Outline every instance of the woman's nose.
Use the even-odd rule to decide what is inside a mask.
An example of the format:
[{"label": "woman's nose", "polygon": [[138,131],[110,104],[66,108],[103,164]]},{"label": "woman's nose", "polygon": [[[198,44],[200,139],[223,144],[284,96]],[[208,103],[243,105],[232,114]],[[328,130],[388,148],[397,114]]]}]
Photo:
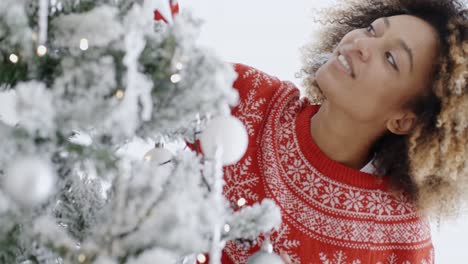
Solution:
[{"label": "woman's nose", "polygon": [[372,40],[369,38],[356,38],[353,42],[353,49],[357,52],[359,56],[362,61],[368,61],[371,57],[371,44]]}]

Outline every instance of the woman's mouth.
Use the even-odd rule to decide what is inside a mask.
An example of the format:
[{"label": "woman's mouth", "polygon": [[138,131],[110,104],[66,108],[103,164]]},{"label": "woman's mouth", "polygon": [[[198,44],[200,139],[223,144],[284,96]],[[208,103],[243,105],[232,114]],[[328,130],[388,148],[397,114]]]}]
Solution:
[{"label": "woman's mouth", "polygon": [[341,63],[343,67],[344,66],[349,73],[353,72],[351,71],[351,67],[344,56],[341,53],[337,58],[340,63]]},{"label": "woman's mouth", "polygon": [[354,71],[352,65],[350,57],[343,54],[339,53],[338,53],[336,57],[336,61],[338,65],[339,63],[339,68],[340,68],[349,75],[353,78],[355,77]]}]

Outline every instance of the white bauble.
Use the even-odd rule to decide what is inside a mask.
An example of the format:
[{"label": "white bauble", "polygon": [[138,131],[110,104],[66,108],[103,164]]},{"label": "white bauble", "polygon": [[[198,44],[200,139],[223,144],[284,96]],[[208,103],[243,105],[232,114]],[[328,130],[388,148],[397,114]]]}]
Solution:
[{"label": "white bauble", "polygon": [[157,147],[150,150],[145,154],[143,158],[145,162],[149,165],[154,175],[158,176],[158,180],[164,179],[171,174],[174,167],[174,163],[172,162],[173,156],[172,152],[162,147]]},{"label": "white bauble", "polygon": [[230,165],[239,161],[246,152],[248,144],[248,136],[247,131],[243,123],[238,119],[232,116],[220,116],[222,117],[217,117],[210,121],[208,125],[201,135],[200,140],[202,149],[205,155],[210,158],[213,158],[217,147],[218,146],[222,147],[222,161],[223,165]]},{"label": "white bauble", "polygon": [[144,155],[144,160],[150,162],[154,164],[161,165],[167,164],[171,161],[173,157],[172,153],[168,150],[164,148],[160,148],[158,147],[150,150]]},{"label": "white bauble", "polygon": [[247,260],[247,264],[284,264],[284,262],[280,256],[273,252],[273,246],[269,239],[266,239],[263,243],[263,244],[260,250],[254,254]]},{"label": "white bauble", "polygon": [[260,250],[260,251],[256,253],[249,258],[247,262],[247,264],[284,264],[284,263],[281,257],[274,253],[270,253],[266,251],[262,250]]},{"label": "white bauble", "polygon": [[23,206],[30,207],[44,202],[51,194],[53,190],[56,178],[55,173],[50,162],[44,160],[36,157],[25,157],[25,158],[14,161],[6,170],[4,181],[4,189],[11,198],[11,199]]}]

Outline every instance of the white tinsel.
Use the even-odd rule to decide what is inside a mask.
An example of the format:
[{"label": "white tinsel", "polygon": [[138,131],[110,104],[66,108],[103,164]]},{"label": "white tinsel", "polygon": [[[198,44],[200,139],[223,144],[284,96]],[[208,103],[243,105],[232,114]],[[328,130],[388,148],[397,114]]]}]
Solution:
[{"label": "white tinsel", "polygon": [[273,229],[278,229],[281,224],[281,214],[280,209],[271,199],[265,199],[259,204],[257,203],[251,206],[244,207],[230,217],[228,221],[231,230],[228,234],[229,239],[245,238],[254,239],[261,233],[269,232]]},{"label": "white tinsel", "polygon": [[96,218],[104,206],[106,201],[103,188],[103,180],[97,177],[96,172],[95,164],[89,160],[85,160],[82,164],[77,164],[70,174],[70,177],[63,184],[64,186],[72,186],[67,188],[65,187],[63,191],[57,195],[57,201],[54,206],[53,210],[61,213],[55,219],[60,225],[65,226],[69,233],[79,240],[89,235],[93,230],[98,221]]},{"label": "white tinsel", "polygon": [[49,135],[55,131],[55,110],[53,106],[53,98],[50,90],[46,89],[45,84],[35,81],[19,83],[15,88],[16,92],[15,113],[15,119],[19,120],[20,126],[26,129],[29,133],[33,134],[38,131],[40,135],[45,136]]},{"label": "white tinsel", "polygon": [[56,221],[52,218],[48,216],[42,216],[34,221],[32,228],[34,235],[44,242],[49,243],[57,247],[64,247],[73,250],[77,248],[76,243]]},{"label": "white tinsel", "polygon": [[[3,26],[0,22],[0,39],[2,39],[2,45],[7,45],[6,47],[12,50],[14,46],[19,45],[23,48],[21,56],[29,57],[33,54],[32,43],[32,35],[33,31],[29,28],[28,23],[28,18],[25,12],[24,6],[24,0],[2,0],[0,3],[0,17],[7,23]],[[4,39],[4,34],[10,31],[8,38]],[[2,27],[6,25],[6,29]]]},{"label": "white tinsel", "polygon": [[[198,25],[200,22],[191,17],[189,13],[184,13],[177,16],[171,28],[168,28],[165,34],[173,34],[177,42],[177,46],[173,58],[173,65],[180,64],[184,67],[176,73],[181,77],[180,81],[172,86],[170,91],[161,98],[161,105],[156,105],[156,109],[153,113],[153,121],[147,125],[151,128],[170,133],[184,128],[201,113],[209,113],[213,115],[228,115],[230,111],[229,105],[234,106],[238,100],[238,94],[236,90],[231,87],[237,75],[233,68],[230,64],[220,61],[211,51],[198,48],[193,45],[199,33]],[[159,107],[163,105],[166,107]]]},{"label": "white tinsel", "polygon": [[[0,155],[0,168],[5,168],[11,165],[11,163],[18,154],[18,142],[10,139],[14,136],[14,127],[6,124],[0,121],[0,139],[2,143]],[[25,146],[25,152],[32,148],[29,144]]]},{"label": "white tinsel", "polygon": [[81,39],[87,39],[90,47],[105,47],[110,43],[120,38],[124,31],[122,26],[118,21],[117,15],[119,10],[114,7],[106,6],[98,7],[89,12],[77,14],[64,14],[54,20],[52,26],[56,28],[54,41],[53,44],[59,47],[68,47],[78,49]]},{"label": "white tinsel", "polygon": [[[138,59],[145,45],[144,32],[143,28],[147,28],[151,25],[145,17],[142,8],[138,5],[134,5],[125,19],[125,29],[127,33],[124,38],[124,42],[126,54],[123,61],[125,66],[127,67],[125,95],[122,102],[114,114],[114,119],[115,125],[120,127],[124,134],[128,136],[132,135],[138,127],[140,120],[147,121],[151,118],[152,106],[151,92],[153,85],[152,81],[146,76],[138,71]],[[139,105],[139,101],[141,104],[141,113],[138,117]]]},{"label": "white tinsel", "polygon": [[[207,250],[209,245],[206,237],[210,235],[212,222],[216,215],[211,209],[211,202],[207,198],[206,189],[200,183],[200,167],[199,160],[192,152],[180,152],[175,155],[175,167],[171,177],[167,179],[167,184],[158,186],[165,186],[158,192],[162,194],[160,202],[156,204],[149,214],[141,224],[139,230],[124,240],[125,247],[136,248],[147,247],[147,245],[155,244],[161,247],[168,248],[179,254],[185,254],[193,252],[203,252]],[[155,175],[152,177],[159,177],[159,175]]]},{"label": "white tinsel", "polygon": [[2,121],[9,125],[14,126],[18,121],[15,113],[15,109],[14,107],[16,99],[16,94],[15,90],[7,90],[3,92],[0,92],[0,121]]},{"label": "white tinsel", "polygon": [[93,128],[109,131],[113,127],[106,127],[104,122],[109,118],[112,112],[118,103],[118,99],[114,97],[105,99],[115,90],[116,85],[115,76],[115,66],[112,57],[105,56],[95,61],[75,61],[71,59],[64,59],[62,63],[64,68],[63,75],[58,77],[55,81],[53,88],[55,99],[55,108],[61,110],[57,112],[57,121],[62,129],[69,129],[71,133],[73,130]]}]

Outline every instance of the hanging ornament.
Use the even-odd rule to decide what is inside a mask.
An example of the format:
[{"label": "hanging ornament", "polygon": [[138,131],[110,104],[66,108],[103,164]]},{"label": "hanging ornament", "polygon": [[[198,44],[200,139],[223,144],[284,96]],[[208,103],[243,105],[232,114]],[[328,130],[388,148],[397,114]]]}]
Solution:
[{"label": "hanging ornament", "polygon": [[245,127],[240,120],[232,116],[220,116],[222,117],[217,117],[210,121],[207,127],[202,133],[200,137],[201,147],[206,157],[213,158],[216,150],[218,146],[222,148],[222,161],[223,165],[229,165],[238,162],[244,155],[248,145],[248,135]]},{"label": "hanging ornament", "polygon": [[163,22],[168,24],[172,24],[174,16],[179,13],[179,7],[178,0],[158,0],[154,3],[156,4],[154,12],[154,19],[157,21],[163,21]]},{"label": "hanging ornament", "polygon": [[164,147],[162,143],[157,143],[154,148],[148,151],[144,156],[144,161],[148,163],[151,167],[153,173],[159,177],[166,177],[170,175],[175,165],[171,162],[173,158],[173,154],[168,150]]},{"label": "hanging ornament", "polygon": [[273,252],[273,246],[268,238],[263,243],[261,248],[258,252],[254,254],[248,259],[247,264],[285,264],[280,256]]},{"label": "hanging ornament", "polygon": [[157,143],[155,147],[147,152],[144,156],[144,160],[158,165],[164,165],[170,163],[173,157],[172,153],[169,150],[165,149],[162,143]]},{"label": "hanging ornament", "polygon": [[6,171],[4,181],[4,189],[13,200],[22,206],[29,207],[39,204],[45,201],[49,196],[52,193],[55,182],[55,174],[51,164],[41,159],[34,157],[26,157],[26,158],[15,160]]}]

